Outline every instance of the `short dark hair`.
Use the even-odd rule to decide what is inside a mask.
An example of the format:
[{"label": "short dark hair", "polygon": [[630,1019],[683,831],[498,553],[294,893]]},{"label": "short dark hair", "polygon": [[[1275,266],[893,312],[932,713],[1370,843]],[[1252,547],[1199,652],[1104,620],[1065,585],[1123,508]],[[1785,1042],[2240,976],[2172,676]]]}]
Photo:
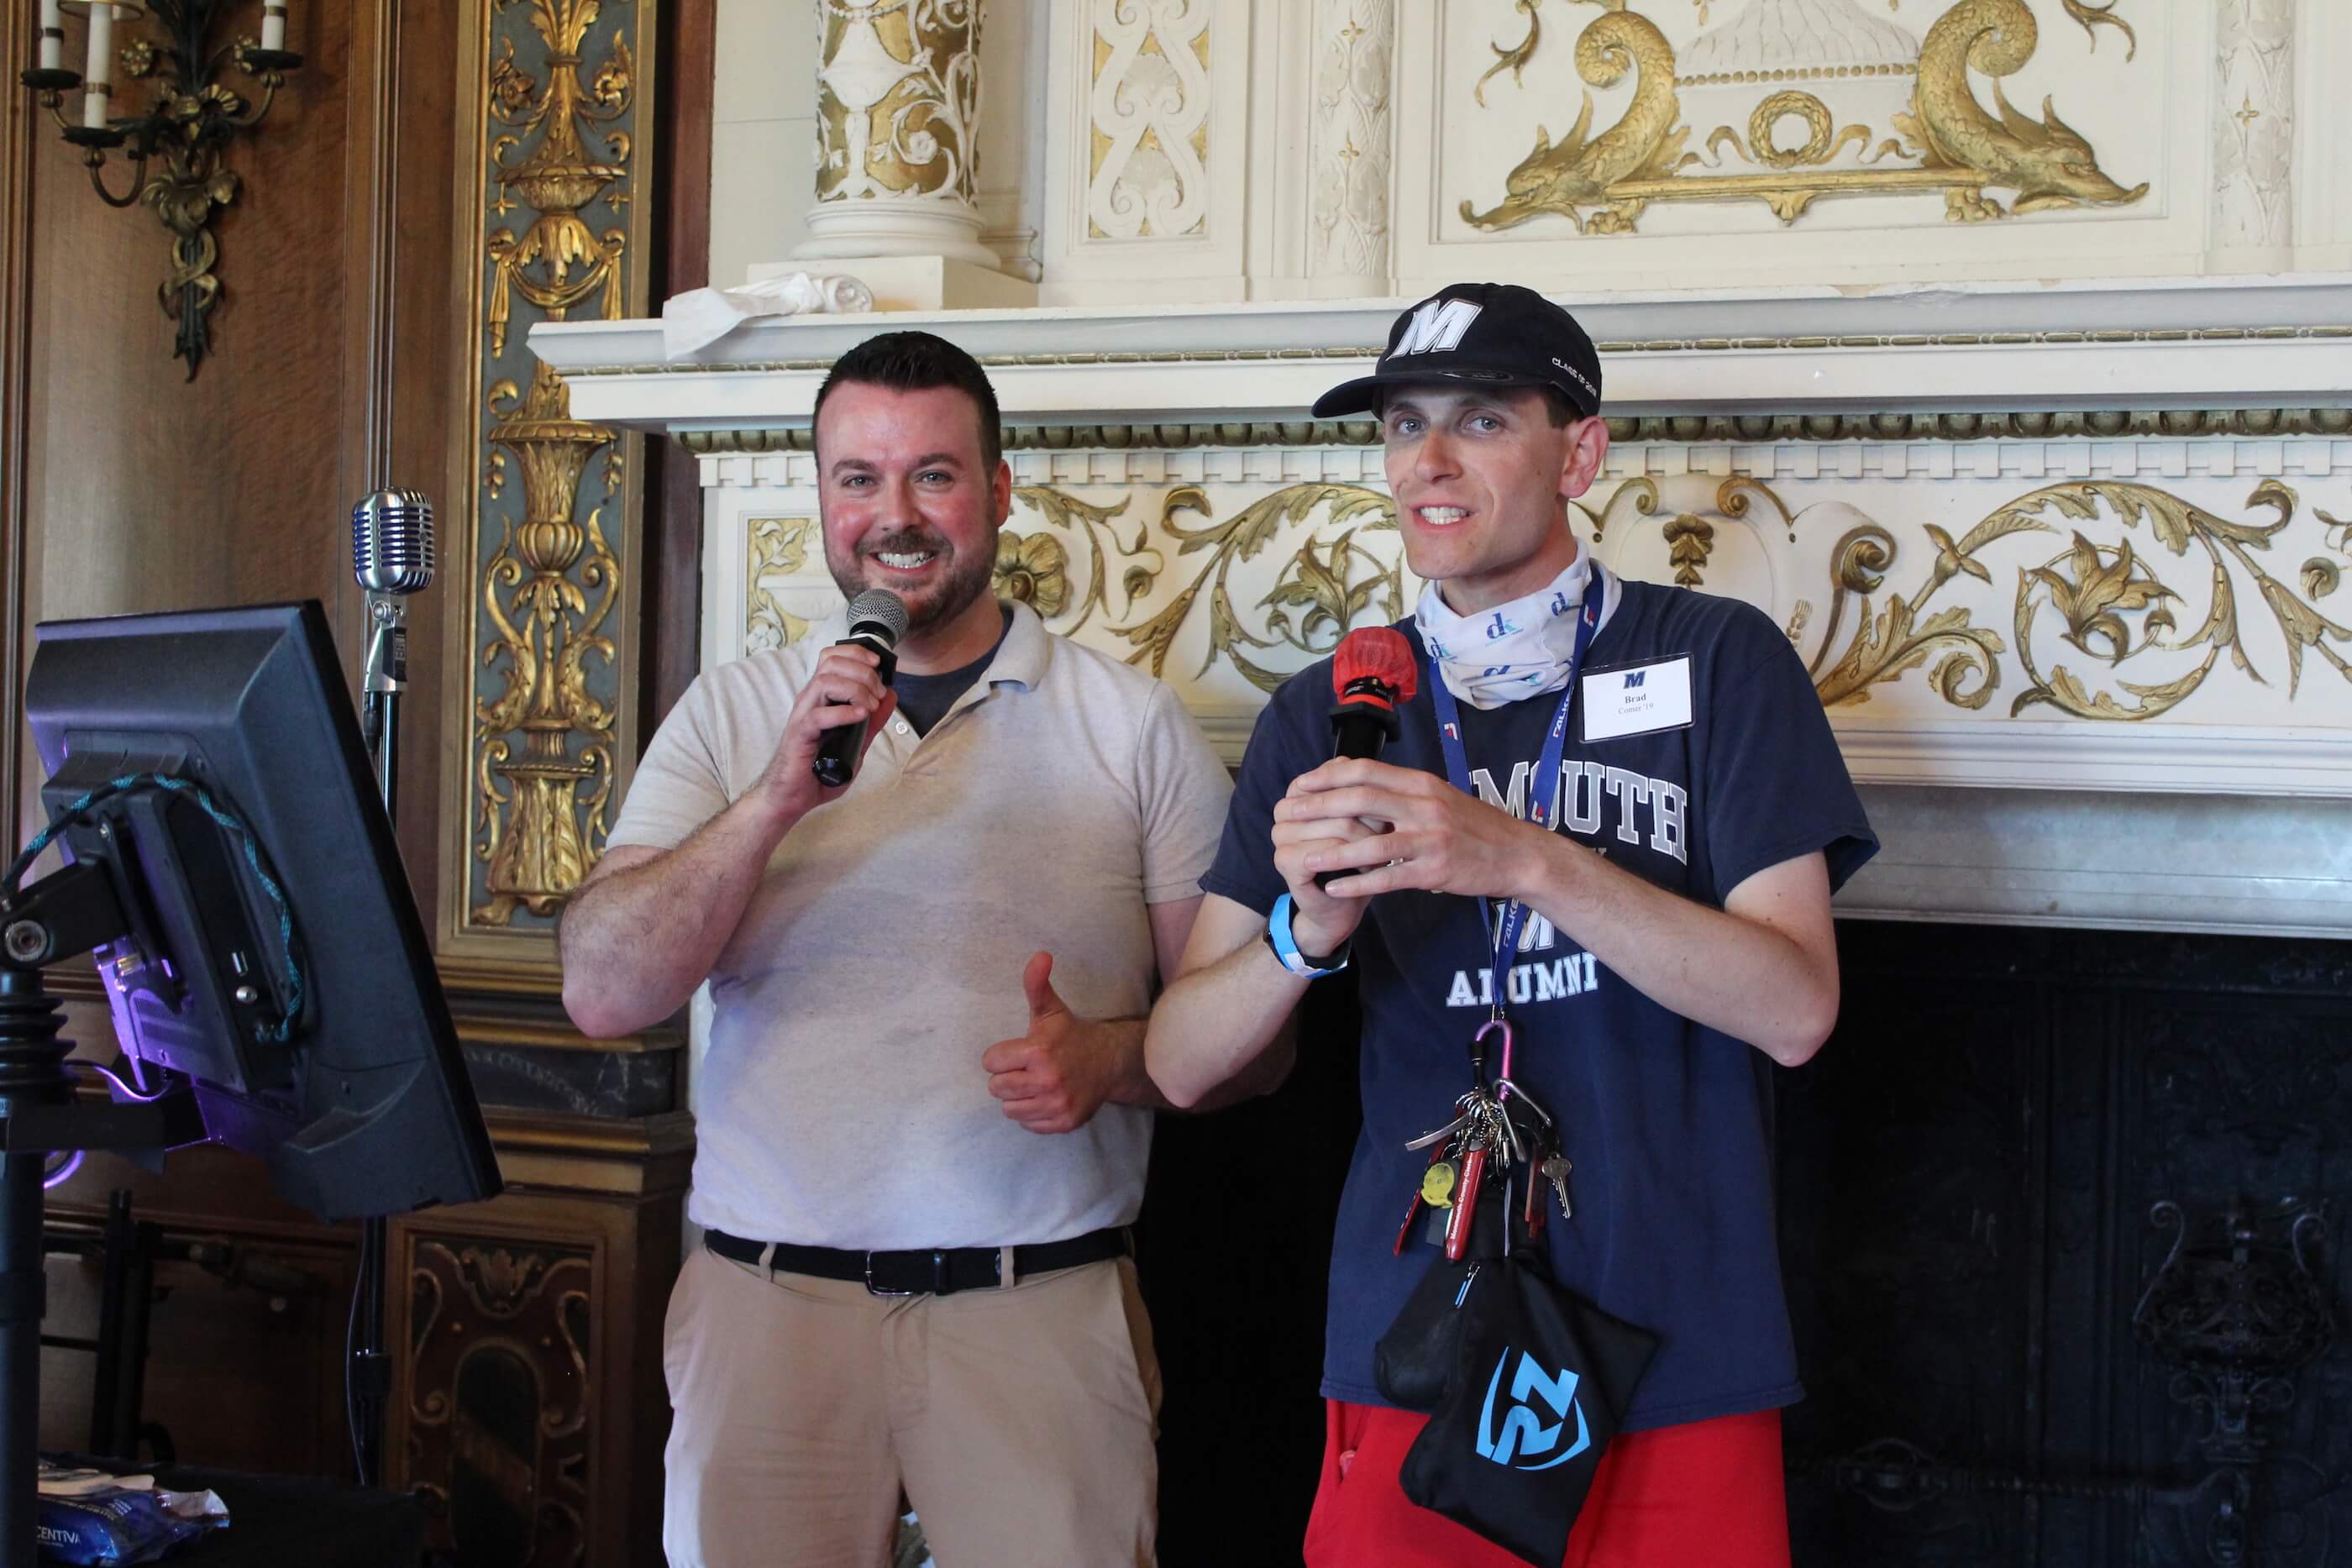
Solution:
[{"label": "short dark hair", "polygon": [[[1544,385],[1528,389],[1541,393],[1550,426],[1556,429],[1564,429],[1586,417],[1573,403],[1567,395],[1557,387]],[[1384,419],[1387,395],[1394,388],[1383,388],[1371,411],[1377,417]]]},{"label": "short dark hair", "polygon": [[843,384],[866,384],[904,392],[952,386],[967,394],[974,403],[983,465],[992,473],[1003,457],[1002,423],[997,397],[982,368],[968,352],[937,335],[918,329],[886,332],[864,340],[836,361],[818,392],[812,417],[812,444],[815,444],[815,421],[835,388]]}]

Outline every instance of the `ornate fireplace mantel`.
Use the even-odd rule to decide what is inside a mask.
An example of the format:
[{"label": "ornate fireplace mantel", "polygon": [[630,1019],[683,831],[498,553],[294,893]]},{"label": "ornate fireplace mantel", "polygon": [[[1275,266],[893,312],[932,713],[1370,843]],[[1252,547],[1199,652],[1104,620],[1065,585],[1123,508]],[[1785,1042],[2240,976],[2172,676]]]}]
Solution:
[{"label": "ornate fireplace mantel", "polygon": [[[2352,931],[2352,838],[2336,827],[2352,777],[2352,278],[2319,277],[1601,296],[1575,305],[1603,350],[1613,447],[1575,523],[1600,558],[1626,574],[1744,597],[1772,614],[1805,659],[1889,847],[1840,903],[1871,914],[2254,931]],[[1400,302],[1359,301],[758,319],[673,363],[654,321],[542,323],[530,343],[568,380],[577,417],[667,433],[698,454],[705,493],[705,663],[797,637],[836,602],[817,547],[808,413],[826,364],[874,330],[929,326],[981,357],[1002,397],[1017,491],[998,577],[1065,632],[1158,671],[1181,692],[1223,749],[1236,756],[1265,688],[1328,649],[1349,624],[1402,614],[1418,586],[1404,570],[1372,426],[1310,421],[1311,399],[1371,360]]]}]

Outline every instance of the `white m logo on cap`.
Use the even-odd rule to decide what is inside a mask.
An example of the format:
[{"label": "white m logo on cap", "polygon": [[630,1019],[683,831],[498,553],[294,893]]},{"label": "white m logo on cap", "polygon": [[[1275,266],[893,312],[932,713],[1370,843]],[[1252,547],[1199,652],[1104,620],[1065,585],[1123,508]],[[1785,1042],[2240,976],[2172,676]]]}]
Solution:
[{"label": "white m logo on cap", "polygon": [[1436,350],[1448,351],[1456,349],[1470,325],[1481,313],[1484,306],[1472,300],[1459,298],[1424,303],[1417,308],[1391,357]]}]

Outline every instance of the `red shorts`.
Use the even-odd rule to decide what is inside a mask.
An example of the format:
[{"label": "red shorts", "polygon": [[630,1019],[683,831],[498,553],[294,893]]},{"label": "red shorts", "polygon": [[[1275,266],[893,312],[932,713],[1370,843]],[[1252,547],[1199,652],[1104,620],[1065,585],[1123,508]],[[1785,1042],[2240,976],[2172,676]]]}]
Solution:
[{"label": "red shorts", "polygon": [[[1790,1568],[1780,1413],[1769,1410],[1618,1436],[1606,1452],[1570,1540],[1562,1568]],[[1428,1416],[1391,1408],[1327,1401],[1327,1446],[1303,1552],[1309,1568],[1524,1568],[1521,1560],[1451,1521],[1407,1500],[1399,1479],[1402,1462]]]}]

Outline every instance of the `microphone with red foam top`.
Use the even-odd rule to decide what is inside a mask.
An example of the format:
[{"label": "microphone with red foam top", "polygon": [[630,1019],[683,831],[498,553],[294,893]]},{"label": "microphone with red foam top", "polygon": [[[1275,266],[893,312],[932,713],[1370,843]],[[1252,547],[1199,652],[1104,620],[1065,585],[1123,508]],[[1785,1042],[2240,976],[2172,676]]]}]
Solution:
[{"label": "microphone with red foam top", "polygon": [[[1349,632],[1336,649],[1331,671],[1336,704],[1330,714],[1336,758],[1377,758],[1384,744],[1399,734],[1399,707],[1411,701],[1417,690],[1418,669],[1410,641],[1401,632],[1391,627],[1368,627]],[[1327,872],[1317,874],[1317,886],[1327,886],[1333,877],[1352,873]]]}]

